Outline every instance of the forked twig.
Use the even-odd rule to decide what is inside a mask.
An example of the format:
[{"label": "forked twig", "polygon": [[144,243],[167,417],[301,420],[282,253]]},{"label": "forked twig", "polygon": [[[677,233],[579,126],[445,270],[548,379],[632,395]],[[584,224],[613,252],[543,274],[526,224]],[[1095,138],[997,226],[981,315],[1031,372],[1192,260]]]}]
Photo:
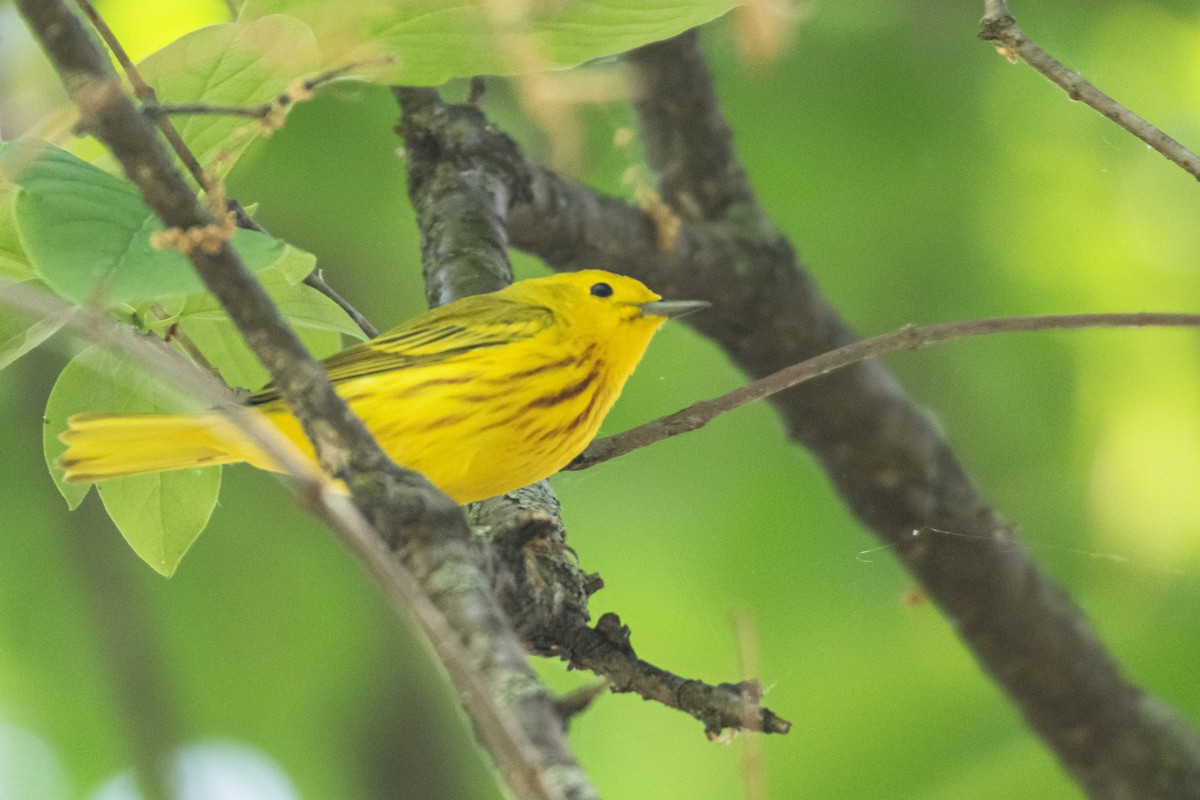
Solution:
[{"label": "forked twig", "polygon": [[979,38],[997,43],[1003,54],[1013,61],[1020,58],[1065,91],[1071,99],[1083,102],[1138,138],[1172,162],[1200,181],[1200,157],[1179,142],[1096,87],[1080,75],[1066,67],[1028,38],[1009,11],[1006,0],[985,0],[985,14],[981,21]]},{"label": "forked twig", "polygon": [[[128,79],[145,113],[152,118],[175,154],[197,183],[208,192],[212,191],[212,178],[199,162],[169,118],[171,106],[159,104],[156,92],[144,79],[115,34],[90,0],[76,0],[77,4],[115,57]],[[262,119],[267,117],[276,107],[284,107],[283,97],[291,104],[324,83],[331,81],[367,62],[360,62],[327,71],[301,82],[302,91],[292,96],[293,86],[268,103],[249,109],[234,109],[226,111]],[[314,270],[303,282],[324,294],[341,308],[369,338],[374,338],[380,332],[362,314],[329,285],[319,271]],[[230,199],[229,204],[239,227],[268,233],[259,223],[248,215],[238,201]],[[202,109],[224,108],[195,106]]]}]

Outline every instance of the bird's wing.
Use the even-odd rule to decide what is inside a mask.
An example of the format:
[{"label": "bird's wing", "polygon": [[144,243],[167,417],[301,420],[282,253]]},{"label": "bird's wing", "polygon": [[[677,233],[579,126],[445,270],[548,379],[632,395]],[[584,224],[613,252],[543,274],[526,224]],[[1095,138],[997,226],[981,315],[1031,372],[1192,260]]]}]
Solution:
[{"label": "bird's wing", "polygon": [[[554,322],[554,314],[549,308],[485,296],[465,298],[449,307],[434,309],[382,334],[374,339],[353,346],[329,357],[322,362],[333,384],[370,375],[443,362],[486,348],[490,348],[531,337],[547,329]],[[273,384],[267,384],[247,401],[254,406],[278,400],[279,395]]]}]

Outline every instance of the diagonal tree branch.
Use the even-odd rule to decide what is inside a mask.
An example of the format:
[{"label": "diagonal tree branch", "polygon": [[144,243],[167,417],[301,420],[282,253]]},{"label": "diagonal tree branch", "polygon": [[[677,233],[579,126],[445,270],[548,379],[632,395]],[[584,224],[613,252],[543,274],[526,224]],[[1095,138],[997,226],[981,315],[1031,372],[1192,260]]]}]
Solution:
[{"label": "diagonal tree branch", "polygon": [[[861,362],[771,397],[791,437],[812,451],[851,510],[895,552],[945,614],[986,671],[999,683],[1079,783],[1096,797],[1146,798],[1199,796],[1200,746],[1194,729],[1126,679],[1077,606],[1036,567],[1001,514],[981,494],[932,423],[877,362]],[[823,297],[765,213],[750,203],[734,204],[723,217],[683,223],[674,249],[660,252],[652,222],[642,211],[537,168],[531,168],[532,202],[515,207],[509,217],[513,243],[566,270],[602,263],[640,278],[667,293],[678,291],[713,302],[713,310],[691,324],[714,339],[748,375],[757,378],[854,341],[854,333]],[[719,113],[706,68],[698,60],[696,34],[691,32],[631,53],[642,133],[651,159],[693,139],[676,131],[679,126],[714,132],[710,150],[735,158],[714,118]],[[709,176],[678,181],[669,161],[650,165],[671,177],[664,197],[742,195],[736,176],[727,192],[706,187],[706,180],[720,183],[740,170],[728,161],[713,165]],[[965,537],[932,537],[913,534],[931,528],[967,533]],[[674,98],[687,93],[692,117],[679,115]],[[986,559],[978,551],[978,541],[991,542]],[[670,96],[655,94],[656,87],[672,87]],[[680,216],[694,217],[680,200]]]},{"label": "diagonal tree branch", "polygon": [[[219,299],[308,433],[327,472],[344,480],[370,524],[338,530],[392,598],[426,607],[403,579],[410,571],[440,613],[418,616],[434,648],[442,654],[480,736],[516,796],[535,798],[591,798],[596,794],[571,756],[551,697],[539,690],[513,692],[513,686],[537,685],[521,649],[474,564],[475,548],[461,511],[422,477],[394,466],[333,390],[321,369],[282,320],[278,312],[176,170],[148,120],[136,110],[104,56],[62,0],[20,0],[18,8],[50,58],[81,115],[80,126],[107,145],[146,200],[170,229],[210,231],[205,246],[186,253],[208,288]],[[392,557],[373,528],[397,551],[404,564]],[[555,765],[552,776],[541,767],[545,760]]]},{"label": "diagonal tree branch", "polygon": [[[514,281],[507,255],[508,238],[505,224],[509,206],[527,191],[519,168],[522,160],[511,139],[488,127],[475,106],[448,106],[434,89],[397,87],[393,91],[404,115],[396,130],[404,139],[410,194],[420,231],[427,300],[434,307],[465,296],[498,290]],[[465,124],[456,124],[461,116]]]},{"label": "diagonal tree branch", "polygon": [[1141,140],[1196,179],[1200,181],[1200,157],[1176,140],[1099,89],[1079,74],[1069,69],[1030,39],[1019,26],[1009,11],[1006,0],[985,0],[985,14],[981,21],[979,36],[982,40],[995,42],[1002,53],[1015,63],[1018,58],[1025,60],[1029,65],[1065,91],[1071,99],[1083,102]]}]

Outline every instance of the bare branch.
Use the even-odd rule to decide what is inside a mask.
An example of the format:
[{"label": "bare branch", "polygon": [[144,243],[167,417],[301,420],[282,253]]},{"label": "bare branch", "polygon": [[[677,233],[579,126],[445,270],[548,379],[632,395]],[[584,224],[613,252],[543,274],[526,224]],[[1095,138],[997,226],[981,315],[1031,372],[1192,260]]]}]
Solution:
[{"label": "bare branch", "polygon": [[1067,68],[1026,36],[1009,11],[1006,0],[985,0],[985,14],[981,21],[979,37],[987,41],[996,42],[1001,53],[1014,62],[1018,58],[1025,60],[1029,65],[1064,90],[1071,99],[1083,102],[1138,138],[1200,181],[1200,157],[1176,140],[1098,89],[1079,74]]},{"label": "bare branch", "polygon": [[[157,98],[154,89],[146,83],[116,36],[90,0],[76,0],[77,4],[88,18],[116,59],[132,85],[135,95],[143,105],[157,105]],[[205,171],[170,120],[162,116],[157,123],[159,128],[171,147],[198,185],[205,186],[207,180]]]},{"label": "bare branch", "polygon": [[699,402],[679,411],[616,435],[595,441],[565,469],[572,470],[584,469],[671,437],[701,428],[720,415],[855,363],[891,352],[917,349],[930,344],[989,334],[1120,327],[1200,327],[1200,314],[1140,313],[1111,313],[990,318],[918,327],[907,326],[887,334],[856,342],[788,367],[719,397]]},{"label": "bare branch", "polygon": [[573,666],[590,670],[607,678],[616,692],[632,692],[687,713],[704,723],[707,736],[715,739],[726,729],[782,734],[790,730],[791,724],[761,705],[762,690],[757,680],[749,680],[734,684],[711,684],[674,675],[638,658],[631,645],[629,630],[614,613],[606,613],[598,621],[595,628],[581,627],[576,630],[574,639],[563,644]]}]

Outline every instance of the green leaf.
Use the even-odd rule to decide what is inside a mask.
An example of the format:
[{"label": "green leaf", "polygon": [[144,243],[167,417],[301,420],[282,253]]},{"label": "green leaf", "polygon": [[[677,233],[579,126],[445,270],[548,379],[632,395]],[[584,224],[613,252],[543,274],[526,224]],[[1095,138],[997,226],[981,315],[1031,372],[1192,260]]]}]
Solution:
[{"label": "green leaf", "polygon": [[[160,104],[196,104],[249,107],[269,102],[287,89],[288,83],[316,72],[320,65],[314,32],[296,18],[275,15],[243,23],[228,23],[208,26],[185,35],[140,62],[139,73],[155,89]],[[203,114],[173,117],[174,124],[200,163],[220,175],[227,173],[248,145],[261,133],[254,119],[224,115]]]},{"label": "green leaf", "polygon": [[[167,294],[200,292],[204,287],[184,255],[176,250],[155,250],[150,244],[150,236],[164,227],[141,199],[135,186],[42,141],[23,140],[5,144],[0,151],[0,175],[19,187],[14,206],[16,226],[23,248],[36,272],[55,292],[79,303],[102,301],[105,305],[130,304]],[[231,241],[248,268],[257,273],[275,264],[290,275],[300,271],[311,256],[256,231],[238,230]]]},{"label": "green leaf", "polygon": [[[245,344],[235,326],[228,319],[217,316],[195,315],[180,318],[180,327],[217,369],[223,379],[230,385],[253,390],[260,388],[269,381],[268,374]],[[337,332],[322,328],[308,327],[297,327],[297,333],[307,348],[320,359],[341,349],[341,337]]]},{"label": "green leaf", "polygon": [[110,517],[139,557],[162,575],[169,577],[174,573],[180,561],[207,525],[219,495],[221,476],[220,467],[211,467],[172,471],[105,481],[98,486],[99,494]]},{"label": "green leaf", "polygon": [[[253,390],[265,384],[270,378],[241,337],[240,333],[219,308],[206,309],[197,305],[197,313],[184,312],[178,325],[217,370],[227,384]],[[340,308],[313,289],[302,284],[294,288],[299,294],[308,295],[306,300],[295,301],[276,295],[275,300],[292,323],[309,352],[321,359],[342,349],[342,333],[347,333],[353,325]],[[311,307],[320,307],[318,312],[307,311]]]},{"label": "green leaf", "polygon": [[[209,294],[190,296],[178,317],[179,325],[230,385],[256,390],[267,382],[269,376],[245,344],[218,301]],[[341,335],[364,339],[362,331],[336,303],[306,284],[293,284],[283,275],[272,268],[261,275],[264,287],[289,323],[295,328],[309,350],[319,359],[342,349]]]},{"label": "green leaf", "polygon": [[506,75],[568,67],[670,37],[722,15],[740,3],[723,0],[619,0],[534,3],[525,16],[511,17],[489,12],[487,4],[448,3],[443,0],[361,0],[353,3],[331,4],[323,0],[247,0],[240,18],[243,22],[272,14],[288,14],[306,22],[321,44],[323,67],[333,67],[381,55],[394,56],[395,63],[370,74],[373,80],[384,83],[434,86],[452,78],[484,74]]},{"label": "green leaf", "polygon": [[[100,496],[114,522],[135,552],[161,574],[171,575],[187,549],[207,524],[219,493],[220,468],[210,467],[115,479],[101,484]],[[57,461],[66,448],[58,439],[72,414],[99,411],[126,413],[197,411],[197,401],[177,395],[158,376],[151,374],[129,356],[96,346],[86,349],[67,364],[54,385],[47,404],[43,440],[44,453],[52,478],[72,510],[81,503],[91,486],[65,483]]]},{"label": "green leaf", "polygon": [[0,303],[0,369],[7,367],[21,356],[33,349],[51,336],[66,323],[66,316],[48,319],[33,313],[4,307]]},{"label": "green leaf", "polygon": [[268,374],[245,344],[235,326],[227,319],[209,318],[199,315],[181,318],[179,325],[181,330],[197,347],[228,385],[245,389],[256,390],[268,381]]},{"label": "green leaf", "polygon": [[[264,272],[260,277],[263,286],[283,315],[295,327],[332,331],[361,339],[365,338],[362,332],[349,316],[335,303],[324,295],[306,284],[295,283],[272,268]],[[213,320],[228,321],[228,317],[217,299],[208,293],[189,296],[178,317],[190,320]]]},{"label": "green leaf", "polygon": [[315,267],[317,258],[313,254],[290,245],[285,245],[277,260],[259,274],[259,278],[265,283],[273,279],[272,274],[279,274],[288,284],[296,284],[303,280]]},{"label": "green leaf", "polygon": [[[270,292],[281,311],[293,326],[302,330],[326,331],[344,335],[361,340],[366,339],[365,335],[355,322],[337,304],[320,292],[305,284],[298,284]],[[323,357],[337,351],[320,352],[319,357]]]}]

